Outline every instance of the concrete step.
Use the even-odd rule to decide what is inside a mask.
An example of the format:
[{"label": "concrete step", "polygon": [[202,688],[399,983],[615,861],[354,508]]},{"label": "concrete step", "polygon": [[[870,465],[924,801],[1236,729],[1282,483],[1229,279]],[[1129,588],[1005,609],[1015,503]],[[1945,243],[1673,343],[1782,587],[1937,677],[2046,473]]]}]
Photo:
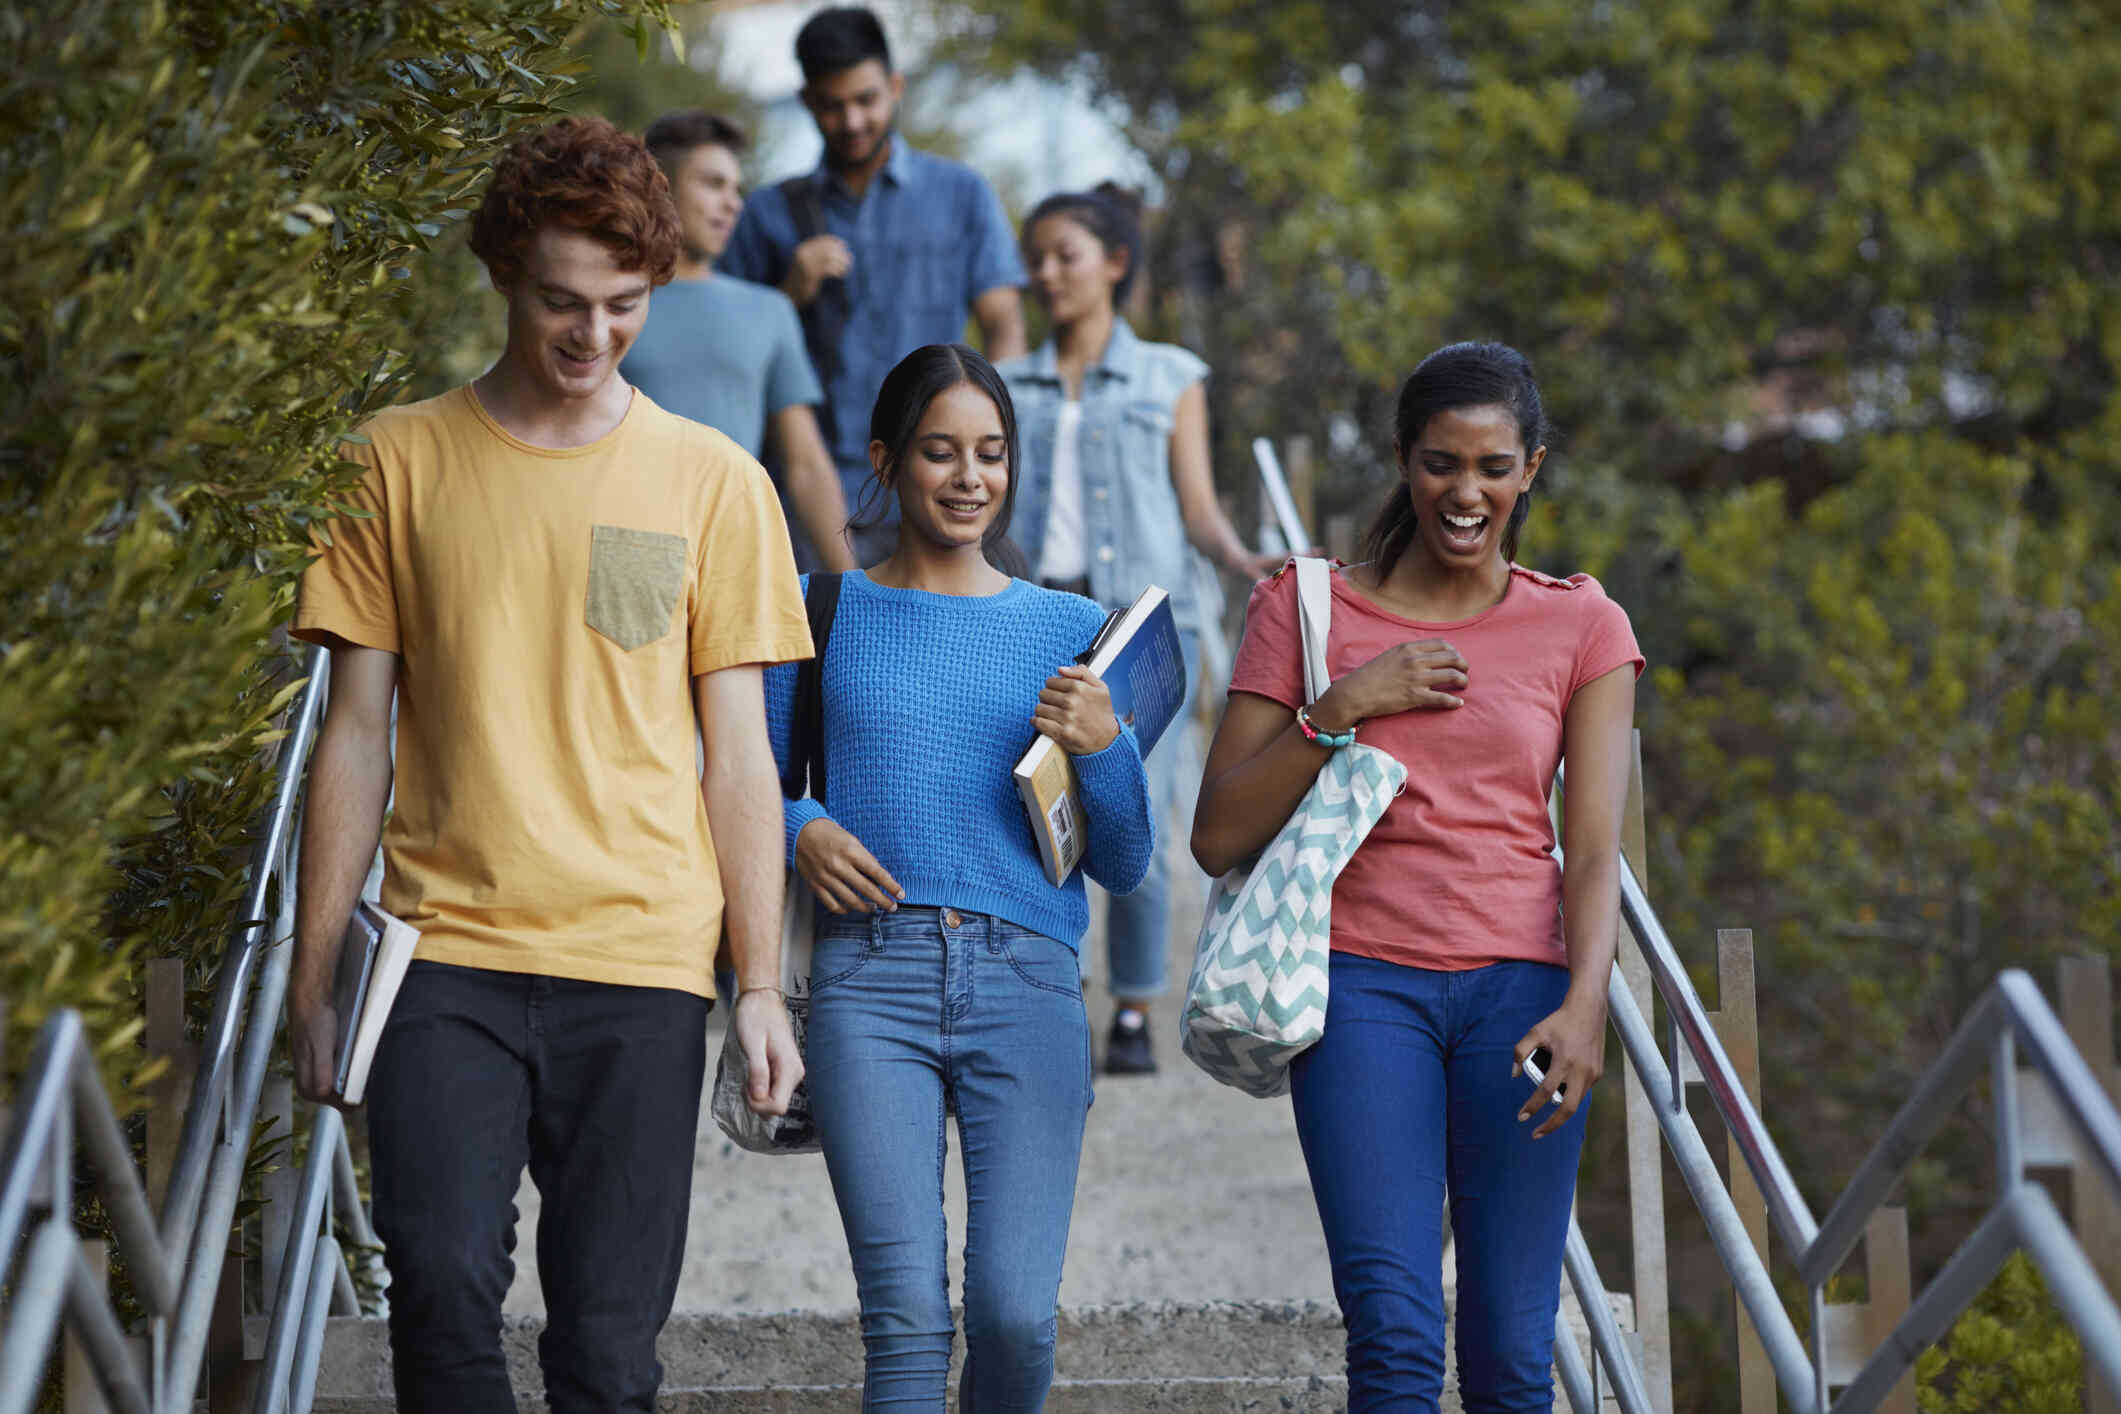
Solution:
[{"label": "concrete step", "polygon": [[[1057,1335],[1056,1382],[1046,1407],[1053,1414],[1298,1414],[1345,1408],[1343,1333],[1337,1310],[1318,1302],[1228,1301],[1201,1303],[1132,1303],[1061,1310]],[[674,1315],[657,1347],[666,1370],[659,1414],[840,1414],[860,1408],[861,1345],[855,1312],[794,1311],[773,1313],[718,1312]],[[331,1320],[317,1385],[316,1414],[393,1414],[387,1334],[380,1320]],[[536,1351],[542,1320],[510,1316],[502,1340],[523,1414],[545,1414]],[[1564,1302],[1565,1326],[1584,1347],[1583,1319],[1572,1300]],[[1458,1414],[1455,1378],[1447,1371],[1443,1414]],[[1612,1305],[1625,1328],[1633,1316],[1627,1297],[1615,1296]]]},{"label": "concrete step", "polygon": [[[1055,1362],[1059,1377],[1109,1381],[1170,1378],[1300,1379],[1342,1373],[1343,1332],[1336,1309],[1314,1302],[1235,1302],[1131,1304],[1061,1310]],[[855,1312],[677,1314],[666,1326],[658,1343],[666,1393],[764,1387],[858,1384],[861,1377],[861,1341]],[[390,1352],[382,1321],[334,1318],[329,1324],[318,1384],[318,1400],[386,1396],[390,1393]],[[515,1387],[528,1393],[543,1388],[535,1350],[542,1320],[512,1316],[504,1322],[503,1343]]]},{"label": "concrete step", "polygon": [[[1338,1375],[1283,1378],[1180,1378],[1149,1380],[1056,1380],[1044,1407],[1046,1414],[1326,1414],[1346,1409],[1346,1380]],[[665,1391],[658,1402],[658,1414],[857,1414],[862,1399],[859,1384],[727,1387],[709,1390]],[[329,1398],[318,1397],[314,1414],[392,1414],[389,1397]],[[543,1400],[524,1399],[523,1414],[543,1414]],[[1459,1414],[1455,1396],[1448,1396],[1441,1407],[1447,1414]]]}]

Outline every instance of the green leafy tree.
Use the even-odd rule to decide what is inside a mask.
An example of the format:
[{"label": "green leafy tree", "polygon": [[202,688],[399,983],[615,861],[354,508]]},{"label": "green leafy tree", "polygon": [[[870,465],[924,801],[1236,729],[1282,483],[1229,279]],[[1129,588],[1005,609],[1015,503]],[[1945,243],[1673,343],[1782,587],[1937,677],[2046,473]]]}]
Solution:
[{"label": "green leafy tree", "polygon": [[290,690],[274,648],[311,535],[346,482],[340,439],[463,335],[461,307],[426,299],[414,274],[469,210],[497,145],[567,93],[567,34],[591,16],[661,23],[660,0],[306,0],[177,0],[0,7],[0,202],[10,247],[0,278],[0,739],[0,989],[8,1003],[5,1057],[19,1067],[31,1032],[57,1006],[81,1007],[118,1088],[138,1079],[136,965],[147,956],[180,956],[202,992],[235,923],[253,821],[271,783],[259,763]]}]

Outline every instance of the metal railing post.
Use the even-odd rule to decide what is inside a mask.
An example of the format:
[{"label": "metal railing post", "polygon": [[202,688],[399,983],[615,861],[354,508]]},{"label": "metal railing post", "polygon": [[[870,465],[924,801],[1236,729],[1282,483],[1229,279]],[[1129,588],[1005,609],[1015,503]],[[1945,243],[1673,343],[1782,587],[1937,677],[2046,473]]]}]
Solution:
[{"label": "metal railing post", "polygon": [[[2064,957],[2058,964],[2057,999],[2065,1030],[2112,1101],[2121,1102],[2121,1065],[2116,1064],[2112,968],[2105,956]],[[2107,1290],[2121,1292],[2121,1195],[2104,1185],[2074,1144],[2070,1146],[2070,1216],[2078,1241]],[[2085,1414],[2121,1414],[2121,1398],[2097,1379],[2086,1379]]]},{"label": "metal railing post", "polygon": [[[1580,1228],[1572,1216],[1565,1244],[1564,1267],[1593,1340],[1594,1351],[1611,1377],[1621,1414],[1654,1414],[1654,1393],[1646,1385],[1645,1372],[1629,1355],[1627,1343],[1614,1316],[1602,1282]],[[1572,1338],[1563,1331],[1563,1339],[1572,1343]]]},{"label": "metal railing post", "polygon": [[[1812,1414],[1826,1407],[1814,1394],[1816,1364],[1808,1356],[1765,1268],[1752,1253],[1749,1238],[1689,1113],[1658,1108],[1659,1122],[1675,1162],[1746,1307],[1753,1318],[1795,1414]],[[1662,1092],[1672,1081],[1648,1027],[1627,988],[1619,983],[1610,988],[1611,1016],[1630,1059],[1652,1093]]]},{"label": "metal railing post", "polygon": [[185,1014],[186,961],[175,957],[150,959],[145,967],[143,989],[145,1017],[144,1042],[149,1057],[163,1061],[166,1068],[151,1089],[146,1116],[146,1166],[148,1199],[160,1211],[167,1201],[196,1063],[195,1049],[187,1040]]},{"label": "metal railing post", "polygon": [[2023,1130],[2019,1100],[2015,1037],[2008,1027],[1999,1031],[1993,1045],[1991,1060],[1998,1188],[2006,1195],[2024,1181]]},{"label": "metal railing post", "polygon": [[1577,1345],[1572,1332],[1557,1321],[1557,1337],[1555,1345],[1555,1367],[1563,1393],[1573,1414],[1598,1414],[1598,1397],[1582,1352]]},{"label": "metal railing post", "polygon": [[[1624,1067],[1623,1087],[1635,1329],[1643,1346],[1643,1374],[1656,1414],[1672,1414],[1672,1357],[1662,1145],[1654,1098],[1635,1069]],[[1629,768],[1622,820],[1621,852],[1646,896],[1648,853],[1640,729],[1631,732]],[[1643,1017],[1655,1016],[1655,992],[1650,967],[1624,919],[1620,923],[1616,966]],[[1675,1094],[1683,1098],[1684,1091],[1675,1068]]]},{"label": "metal railing post", "polygon": [[[1906,1211],[1898,1207],[1882,1207],[1872,1215],[1864,1236],[1867,1295],[1863,1301],[1825,1303],[1821,1308],[1825,1341],[1819,1368],[1828,1389],[1850,1383],[1868,1368],[1868,1364],[1904,1319],[1911,1302],[1911,1276]],[[1916,1414],[1915,1387],[1912,1372],[1878,1392],[1861,1408],[1880,1408],[1892,1414]]]},{"label": "metal railing post", "polygon": [[[298,1353],[311,1313],[309,1301],[316,1300],[315,1318],[320,1322],[330,1300],[330,1271],[322,1252],[329,1238],[330,1204],[336,1147],[343,1133],[343,1115],[331,1106],[314,1107],[308,1148],[299,1187],[291,1205],[290,1230],[295,1236],[279,1271],[263,1367],[253,1406],[255,1414],[280,1414],[287,1409]],[[333,1257],[339,1252],[335,1242],[328,1243]]]},{"label": "metal railing post", "polygon": [[[1717,933],[1718,1006],[1713,1022],[1731,1057],[1742,1087],[1757,1110],[1763,1109],[1752,931],[1748,929],[1726,929]],[[1737,1339],[1741,1414],[1776,1414],[1775,1374],[1757,1331],[1741,1306],[1734,1302]],[[1732,1197],[1755,1252],[1764,1265],[1769,1259],[1769,1222],[1765,1198],[1746,1163],[1738,1142],[1726,1133],[1727,1161]]]},{"label": "metal railing post", "polygon": [[211,1152],[212,1162],[193,1235],[185,1282],[172,1332],[171,1388],[188,1391],[196,1388],[204,1353],[204,1337],[221,1271],[220,1254],[225,1247],[249,1153],[253,1119],[260,1087],[272,1050],[285,991],[290,949],[284,945],[265,950],[238,1063],[231,1081],[233,1119]]}]

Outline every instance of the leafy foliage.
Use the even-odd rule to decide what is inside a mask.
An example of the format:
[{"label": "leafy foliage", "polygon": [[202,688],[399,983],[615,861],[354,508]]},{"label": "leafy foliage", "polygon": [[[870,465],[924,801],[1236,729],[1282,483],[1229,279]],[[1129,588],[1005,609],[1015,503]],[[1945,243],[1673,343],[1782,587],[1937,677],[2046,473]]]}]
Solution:
[{"label": "leafy foliage", "polygon": [[1917,1365],[1918,1407],[1924,1414],[2075,1414],[2084,1407],[2084,1359],[2076,1333],[2059,1315],[2035,1266],[2021,1253],[2012,1258],[1942,1344],[1924,1352]]},{"label": "leafy foliage", "polygon": [[[1249,436],[1306,433],[1331,451],[1325,509],[1373,506],[1387,482],[1392,388],[1421,355],[1452,338],[1504,338],[1532,354],[1561,433],[1526,535],[1527,558],[1551,569],[1593,571],[1628,608],[1654,667],[1641,692],[1657,902],[1709,987],[1714,927],[1757,929],[1767,1111],[1808,1191],[1834,1193],[1972,999],[2006,965],[2048,976],[2061,952],[2121,953],[2121,732],[2111,710],[2121,638],[2121,212],[2121,31],[2089,0],[1906,4],[1526,0],[1506,7],[1370,0],[1181,0],[1153,8],[1101,0],[946,5],[960,58],[1003,73],[1025,66],[1086,82],[1123,115],[1166,189],[1160,264],[1179,277],[1162,324],[1211,358],[1225,485],[1245,492]],[[1985,1197],[1969,1131],[1943,1139],[1909,1184],[1919,1266],[1957,1239]],[[1619,1216],[1617,1171],[1592,1168],[1585,1202]]]},{"label": "leafy foliage", "polygon": [[238,913],[252,823],[271,783],[260,761],[290,690],[274,646],[310,536],[350,474],[336,447],[359,419],[399,396],[419,361],[451,346],[462,310],[423,301],[409,276],[470,205],[497,144],[568,91],[566,35],[592,15],[664,21],[660,0],[469,0],[421,4],[342,0],[174,0],[137,4],[0,7],[0,211],[11,245],[0,279],[0,743],[0,989],[9,1001],[5,1055],[19,1066],[29,1033],[60,1005],[86,1011],[116,1089],[138,1081],[136,965],[147,956],[183,956],[202,990]]},{"label": "leafy foliage", "polygon": [[702,4],[673,6],[682,43],[656,38],[644,50],[636,38],[648,32],[623,20],[607,19],[587,23],[571,40],[581,66],[578,84],[566,103],[572,111],[597,113],[631,132],[641,132],[660,115],[679,110],[702,108],[724,115],[755,136],[761,116],[757,104],[719,79],[721,51]]}]

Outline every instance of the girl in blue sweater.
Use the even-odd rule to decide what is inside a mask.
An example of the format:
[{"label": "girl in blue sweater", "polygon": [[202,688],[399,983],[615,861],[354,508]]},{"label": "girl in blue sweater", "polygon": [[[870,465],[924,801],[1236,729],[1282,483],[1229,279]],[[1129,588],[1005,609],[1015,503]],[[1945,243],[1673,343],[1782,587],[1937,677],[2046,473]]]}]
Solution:
[{"label": "girl in blue sweater", "polygon": [[[1016,429],[1008,392],[989,363],[966,345],[930,345],[911,354],[887,375],[872,416],[870,455],[880,489],[900,506],[898,546],[881,563],[845,576],[822,670],[826,798],[785,802],[788,857],[824,908],[814,949],[806,1064],[811,1101],[857,1277],[865,1352],[864,1410],[943,1410],[952,1343],[942,1192],[946,1114],[956,1114],[968,1196],[964,1301],[967,1344],[959,1407],[968,1414],[1040,1410],[1052,1377],[1056,1301],[1092,1081],[1077,951],[1088,921],[1082,875],[1048,884],[1010,772],[1037,731],[1073,756],[1089,826],[1084,871],[1115,894],[1132,890],[1147,872],[1154,841],[1144,768],[1132,733],[1116,720],[1105,685],[1073,662],[1103,621],[1091,600],[1042,588],[995,567],[1015,557],[1004,539],[1015,491]],[[767,673],[769,719],[777,758],[789,761],[794,666]]]}]

